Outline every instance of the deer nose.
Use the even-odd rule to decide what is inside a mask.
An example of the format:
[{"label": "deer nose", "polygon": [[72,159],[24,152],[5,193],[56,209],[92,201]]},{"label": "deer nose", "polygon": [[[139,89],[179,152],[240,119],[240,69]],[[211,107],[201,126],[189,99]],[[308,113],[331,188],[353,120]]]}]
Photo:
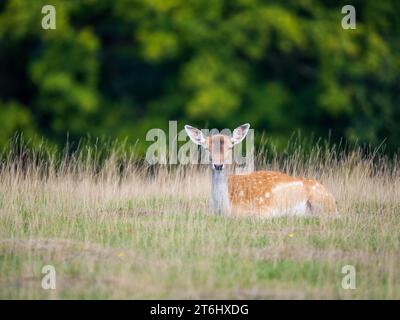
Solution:
[{"label": "deer nose", "polygon": [[222,164],[213,164],[214,169],[219,171],[223,169],[224,165]]}]

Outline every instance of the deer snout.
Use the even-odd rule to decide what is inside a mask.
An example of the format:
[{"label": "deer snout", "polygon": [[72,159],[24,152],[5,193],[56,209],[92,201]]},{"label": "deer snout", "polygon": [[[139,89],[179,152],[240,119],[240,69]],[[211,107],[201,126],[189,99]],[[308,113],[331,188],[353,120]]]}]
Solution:
[{"label": "deer snout", "polygon": [[224,164],[212,164],[212,168],[215,170],[219,171],[223,170],[224,166]]}]

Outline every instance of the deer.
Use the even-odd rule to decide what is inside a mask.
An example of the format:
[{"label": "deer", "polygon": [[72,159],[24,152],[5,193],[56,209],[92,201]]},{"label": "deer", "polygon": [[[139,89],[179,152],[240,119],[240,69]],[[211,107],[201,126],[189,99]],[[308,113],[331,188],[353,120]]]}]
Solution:
[{"label": "deer", "polygon": [[258,215],[262,217],[272,217],[292,215],[297,216],[307,216],[321,214],[331,214],[338,215],[336,201],[333,195],[318,181],[311,179],[290,176],[284,173],[275,171],[255,171],[250,173],[228,174],[226,169],[234,146],[242,142],[249,130],[250,124],[246,123],[234,129],[231,136],[223,134],[214,134],[206,137],[202,131],[189,125],[185,125],[185,130],[191,141],[205,149],[208,154],[211,171],[211,195],[210,199],[211,211],[217,215]]}]

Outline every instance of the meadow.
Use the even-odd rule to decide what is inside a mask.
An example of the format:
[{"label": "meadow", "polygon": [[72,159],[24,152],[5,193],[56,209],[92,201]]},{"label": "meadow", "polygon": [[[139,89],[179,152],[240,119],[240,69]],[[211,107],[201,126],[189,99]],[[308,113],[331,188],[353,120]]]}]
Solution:
[{"label": "meadow", "polygon": [[[316,147],[305,153],[300,146],[282,153],[259,150],[256,159],[257,169],[279,170],[299,176],[315,178],[328,187],[337,199],[340,216],[270,218],[213,216],[209,213],[207,201],[210,187],[210,172],[206,166],[165,167],[149,168],[128,152],[110,151],[99,160],[99,149],[83,148],[69,156],[41,152],[3,152],[0,167],[0,299],[226,299],[400,299],[400,172],[397,160],[388,158],[378,151],[365,152],[359,148],[348,149],[333,146],[324,148]],[[43,265],[54,265],[56,272],[56,290],[44,290],[41,286]],[[354,265],[356,272],[356,289],[342,289],[342,267],[346,265]]]}]

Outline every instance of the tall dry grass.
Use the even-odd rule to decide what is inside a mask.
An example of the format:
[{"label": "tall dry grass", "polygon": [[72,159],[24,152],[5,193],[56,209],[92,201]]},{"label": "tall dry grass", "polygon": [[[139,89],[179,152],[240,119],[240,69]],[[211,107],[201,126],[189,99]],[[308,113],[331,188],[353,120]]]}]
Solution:
[{"label": "tall dry grass", "polygon": [[[108,145],[98,147],[80,147],[77,151],[60,154],[42,149],[30,151],[23,146],[3,152],[0,168],[0,297],[21,299],[54,298],[279,298],[373,298],[400,299],[400,199],[400,173],[397,160],[388,158],[378,151],[367,152],[363,149],[319,144],[306,151],[299,143],[280,153],[270,147],[260,149],[256,157],[257,169],[277,170],[317,179],[329,188],[337,199],[341,218],[319,217],[304,218],[288,217],[270,219],[221,217],[209,215],[207,202],[210,185],[208,167],[168,167],[148,168],[131,150]],[[49,264],[55,266],[57,274],[57,290],[41,289],[41,267]],[[342,279],[341,267],[348,264],[356,266],[357,290],[344,290],[341,285]]]}]

